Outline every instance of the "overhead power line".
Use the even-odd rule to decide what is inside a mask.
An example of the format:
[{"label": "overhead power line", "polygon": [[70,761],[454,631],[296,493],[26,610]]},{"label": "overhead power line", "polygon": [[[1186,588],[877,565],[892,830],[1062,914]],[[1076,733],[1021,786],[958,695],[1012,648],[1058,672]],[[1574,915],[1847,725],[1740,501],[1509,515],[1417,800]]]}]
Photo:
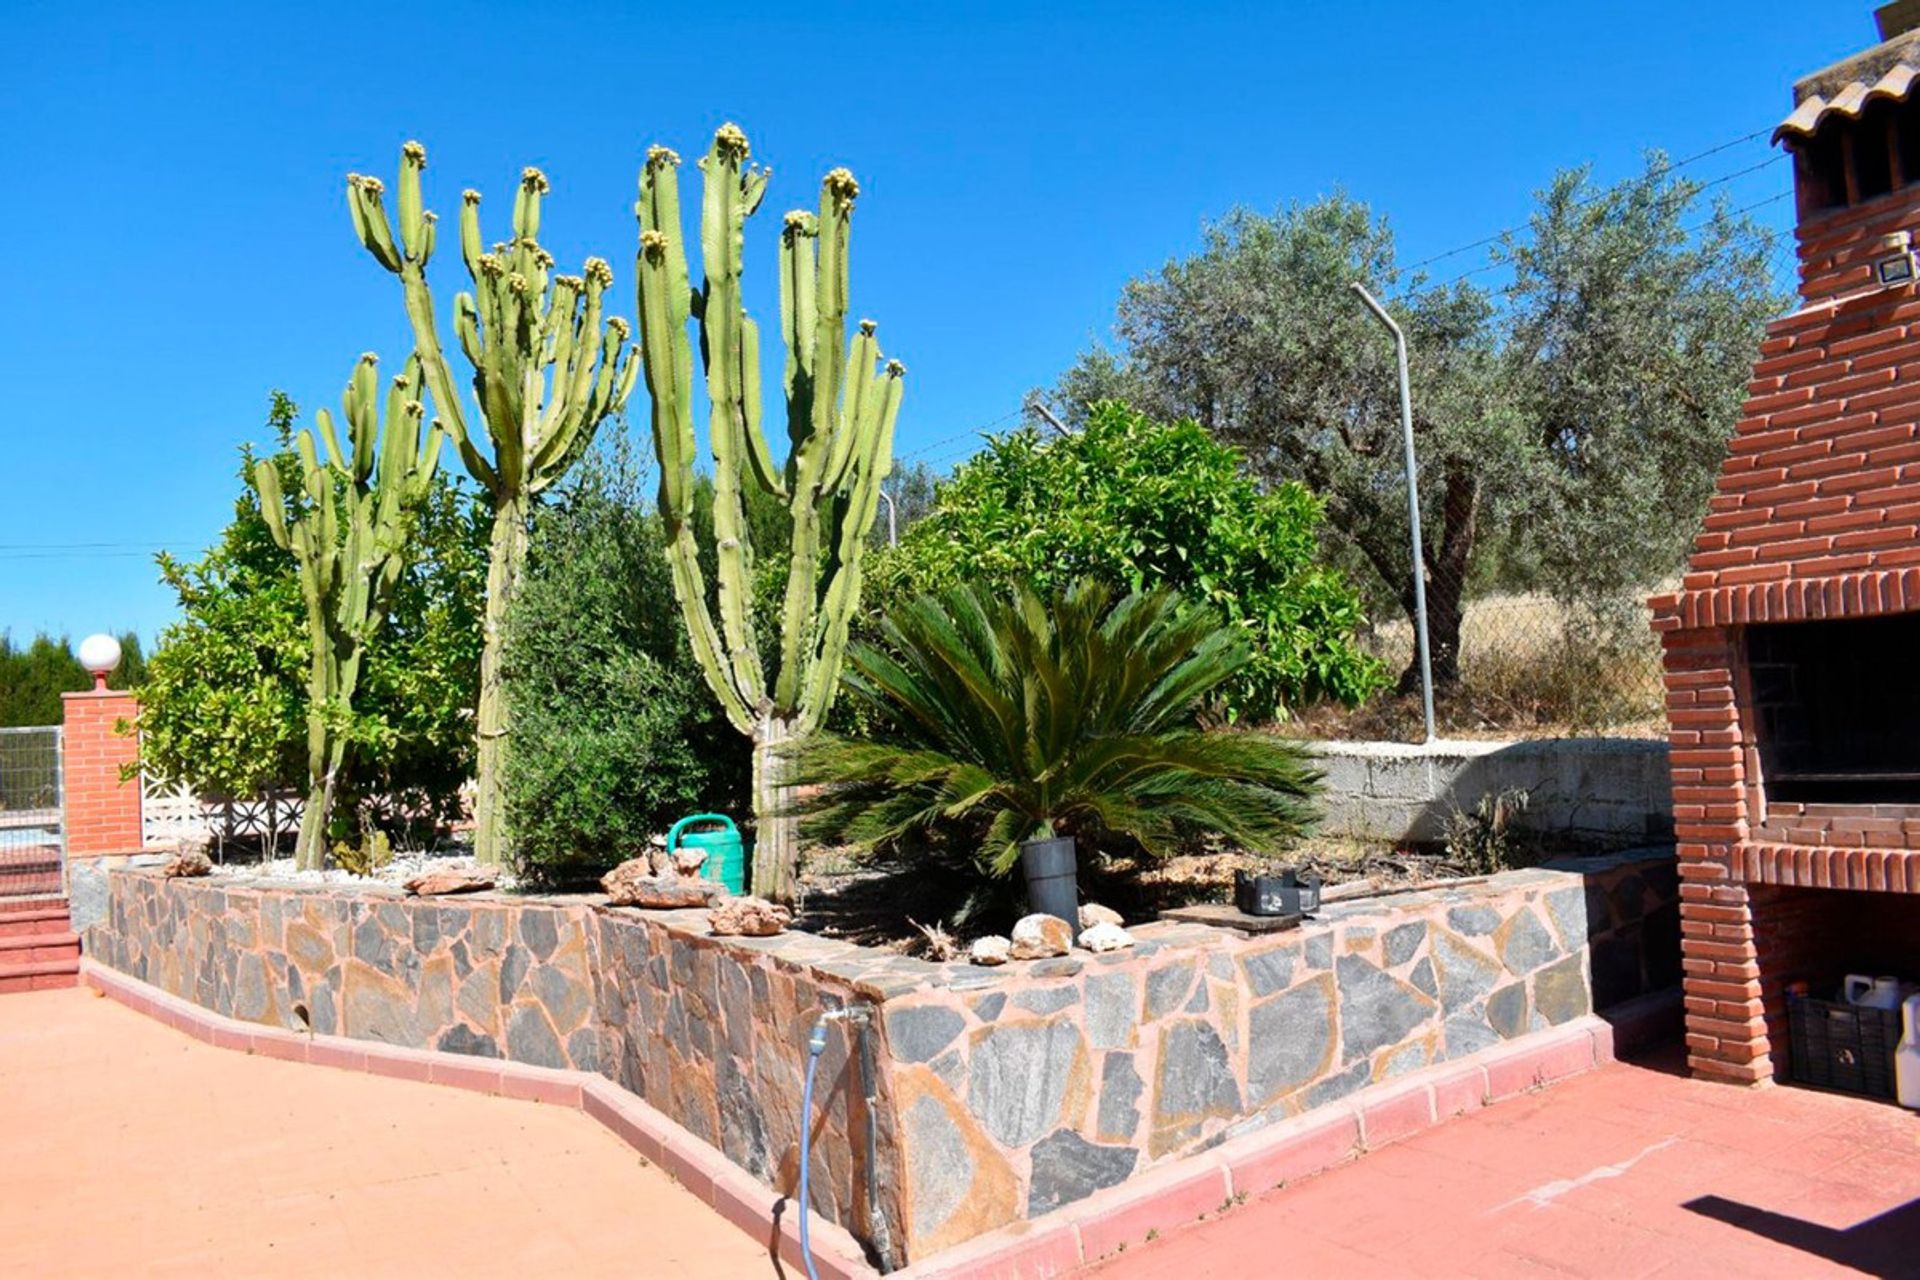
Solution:
[{"label": "overhead power line", "polygon": [[[1658,168],[1656,174],[1663,176],[1771,133],[1773,126],[1766,126]],[[1520,229],[1525,224],[1515,224],[1469,242],[1430,256],[1408,265],[1402,271],[1412,271],[1474,249],[1489,246]],[[1784,159],[1785,155],[1777,155],[1762,163],[1703,185],[1701,189],[1727,181]],[[1602,191],[1573,206],[1579,208],[1605,197],[1609,192]]]}]

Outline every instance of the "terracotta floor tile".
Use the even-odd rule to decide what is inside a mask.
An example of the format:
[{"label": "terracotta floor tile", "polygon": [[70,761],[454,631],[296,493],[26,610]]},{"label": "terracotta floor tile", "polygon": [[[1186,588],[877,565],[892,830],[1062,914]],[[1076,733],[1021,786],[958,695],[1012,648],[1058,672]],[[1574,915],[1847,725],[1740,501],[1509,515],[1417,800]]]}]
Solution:
[{"label": "terracotta floor tile", "polygon": [[352,1277],[357,1279],[518,1276],[716,1278],[774,1276],[765,1250],[589,1119],[570,1110],[212,1049],[88,991],[71,990],[0,997],[0,1276],[55,1280],[60,1277]]},{"label": "terracotta floor tile", "polygon": [[[1920,1118],[1884,1104],[1784,1087],[1750,1089],[1704,1084],[1662,1068],[1616,1064],[1541,1092],[1451,1121],[1400,1145],[1251,1202],[1220,1218],[1171,1232],[1153,1244],[1095,1268],[1102,1280],[1220,1275],[1459,1277],[1544,1280],[1631,1277],[1690,1280],[1920,1275]],[[1246,1260],[1286,1256],[1301,1264],[1248,1269]]]}]

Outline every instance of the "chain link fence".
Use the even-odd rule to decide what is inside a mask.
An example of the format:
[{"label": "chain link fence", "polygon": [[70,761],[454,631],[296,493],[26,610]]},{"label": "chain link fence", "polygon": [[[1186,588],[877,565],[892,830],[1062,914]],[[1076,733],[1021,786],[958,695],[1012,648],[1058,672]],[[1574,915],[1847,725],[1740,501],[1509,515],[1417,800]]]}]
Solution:
[{"label": "chain link fence", "polygon": [[[1430,592],[1436,733],[1449,738],[1534,738],[1567,736],[1662,737],[1666,731],[1660,646],[1648,623],[1645,598],[1660,588],[1652,587],[1573,604],[1539,592]],[[1413,625],[1390,611],[1360,636],[1363,646],[1382,660],[1402,691],[1388,690],[1359,708],[1315,707],[1304,712],[1299,728],[1312,736],[1348,740],[1420,741],[1424,733]]]}]

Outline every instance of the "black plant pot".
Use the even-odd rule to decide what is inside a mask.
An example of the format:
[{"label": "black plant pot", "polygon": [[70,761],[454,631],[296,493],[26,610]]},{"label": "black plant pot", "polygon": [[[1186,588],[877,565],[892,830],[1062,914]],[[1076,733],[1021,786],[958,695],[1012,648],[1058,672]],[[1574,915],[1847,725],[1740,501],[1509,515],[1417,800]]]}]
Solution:
[{"label": "black plant pot", "polygon": [[1290,867],[1269,875],[1253,875],[1241,870],[1235,872],[1235,904],[1243,914],[1259,916],[1306,915],[1318,908],[1321,883],[1319,878],[1310,874],[1302,878]]},{"label": "black plant pot", "polygon": [[1076,936],[1079,931],[1078,918],[1077,867],[1076,841],[1071,836],[1024,841],[1020,847],[1022,869],[1026,880],[1029,911],[1053,915],[1065,921]]}]

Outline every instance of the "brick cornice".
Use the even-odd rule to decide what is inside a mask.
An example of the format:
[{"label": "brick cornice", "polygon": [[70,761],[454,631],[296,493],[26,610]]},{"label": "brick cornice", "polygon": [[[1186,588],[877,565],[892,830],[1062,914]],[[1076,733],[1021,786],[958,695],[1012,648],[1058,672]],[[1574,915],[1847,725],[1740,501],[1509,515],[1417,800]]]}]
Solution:
[{"label": "brick cornice", "polygon": [[1795,621],[1888,614],[1920,609],[1920,567],[1900,569],[1868,570],[1819,577],[1787,578],[1666,593],[1649,598],[1653,629],[1659,633],[1765,622]]}]

